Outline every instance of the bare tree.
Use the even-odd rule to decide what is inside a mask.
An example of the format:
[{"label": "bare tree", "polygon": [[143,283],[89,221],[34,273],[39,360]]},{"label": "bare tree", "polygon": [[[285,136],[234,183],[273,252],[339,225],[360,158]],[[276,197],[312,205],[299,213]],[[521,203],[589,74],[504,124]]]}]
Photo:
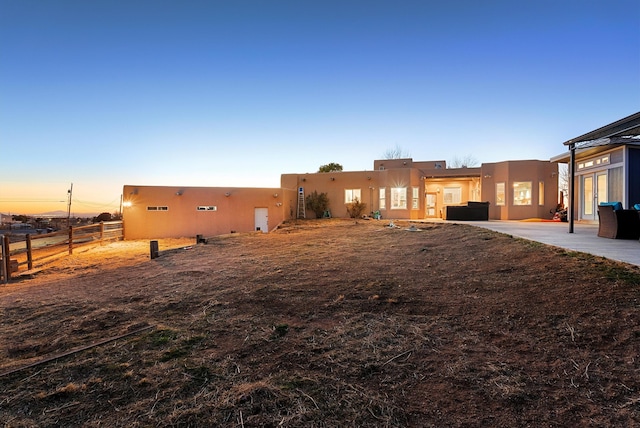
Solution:
[{"label": "bare tree", "polygon": [[400,159],[407,158],[411,157],[411,154],[403,149],[397,143],[394,148],[388,149],[383,153],[383,158],[386,159]]},{"label": "bare tree", "polygon": [[447,168],[465,168],[476,167],[479,165],[479,161],[475,157],[471,155],[465,155],[467,156],[460,157],[456,156],[450,161],[448,163]]},{"label": "bare tree", "polygon": [[568,196],[569,184],[570,179],[569,176],[569,171],[568,164],[558,164],[558,189],[560,194],[562,194],[562,198],[558,201],[562,206],[566,206],[565,200],[566,200]]}]

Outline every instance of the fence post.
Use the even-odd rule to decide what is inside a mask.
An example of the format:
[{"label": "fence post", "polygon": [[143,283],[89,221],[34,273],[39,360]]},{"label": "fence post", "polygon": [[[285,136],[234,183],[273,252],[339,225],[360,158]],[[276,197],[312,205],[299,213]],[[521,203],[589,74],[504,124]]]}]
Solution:
[{"label": "fence post", "polygon": [[8,280],[6,273],[6,254],[4,242],[4,235],[0,235],[0,243],[1,251],[0,251],[2,258],[2,262],[0,265],[0,276],[2,277],[3,283],[7,284]]},{"label": "fence post", "polygon": [[28,270],[32,270],[33,269],[33,265],[32,246],[31,236],[30,234],[26,234],[26,238],[27,256]]},{"label": "fence post", "polygon": [[11,278],[10,252],[10,244],[8,236],[3,236],[2,243],[2,265],[4,273],[4,280],[5,284],[8,283]]},{"label": "fence post", "polygon": [[157,258],[159,256],[158,241],[154,240],[152,241],[150,241],[150,258],[153,259]]},{"label": "fence post", "polygon": [[69,226],[68,229],[69,235],[68,239],[69,251],[69,255],[72,255],[73,251],[73,230],[72,226]]}]

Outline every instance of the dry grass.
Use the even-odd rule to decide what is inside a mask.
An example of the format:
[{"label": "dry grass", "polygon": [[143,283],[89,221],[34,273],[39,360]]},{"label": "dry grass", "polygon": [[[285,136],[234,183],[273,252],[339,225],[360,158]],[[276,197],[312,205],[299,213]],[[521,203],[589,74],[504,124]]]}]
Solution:
[{"label": "dry grass", "polygon": [[[640,424],[640,271],[632,267],[581,254],[569,253],[474,227],[444,224],[418,225],[420,232],[407,231],[408,222],[393,230],[376,221],[322,220],[289,223],[275,233],[219,237],[204,245],[192,245],[192,240],[159,241],[163,256],[149,261],[147,241],[114,243],[65,258],[34,278],[0,288],[0,371],[6,371],[127,333],[134,334],[4,376],[0,385],[0,420],[7,426],[187,426],[272,427],[387,426],[628,426]],[[149,324],[153,329],[135,333]]]}]

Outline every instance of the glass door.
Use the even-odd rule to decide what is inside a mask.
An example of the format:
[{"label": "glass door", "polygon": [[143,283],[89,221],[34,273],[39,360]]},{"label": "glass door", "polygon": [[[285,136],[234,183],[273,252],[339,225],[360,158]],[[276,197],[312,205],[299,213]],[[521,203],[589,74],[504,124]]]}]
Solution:
[{"label": "glass door", "polygon": [[581,219],[586,220],[597,220],[597,207],[600,202],[608,202],[608,188],[607,171],[602,171],[591,174],[582,176],[581,209]]},{"label": "glass door", "polygon": [[594,207],[595,203],[593,183],[594,179],[593,175],[587,175],[582,177],[582,207],[581,218],[585,220],[595,220],[594,211]]},{"label": "glass door", "polygon": [[426,217],[436,217],[436,206],[437,194],[435,193],[427,193],[426,196]]}]

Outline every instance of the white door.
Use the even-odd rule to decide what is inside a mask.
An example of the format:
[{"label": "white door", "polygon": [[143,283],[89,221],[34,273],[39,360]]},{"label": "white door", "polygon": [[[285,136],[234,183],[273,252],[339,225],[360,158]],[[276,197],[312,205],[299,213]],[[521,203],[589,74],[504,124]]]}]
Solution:
[{"label": "white door", "polygon": [[608,202],[608,195],[607,191],[608,187],[607,178],[607,171],[582,176],[582,191],[581,195],[582,203],[581,218],[585,220],[597,220],[597,207],[600,202]]},{"label": "white door", "polygon": [[426,196],[426,217],[436,217],[436,208],[437,194],[435,193],[427,193]]},{"label": "white door", "polygon": [[264,233],[268,233],[268,208],[255,208],[255,231],[261,231]]}]

